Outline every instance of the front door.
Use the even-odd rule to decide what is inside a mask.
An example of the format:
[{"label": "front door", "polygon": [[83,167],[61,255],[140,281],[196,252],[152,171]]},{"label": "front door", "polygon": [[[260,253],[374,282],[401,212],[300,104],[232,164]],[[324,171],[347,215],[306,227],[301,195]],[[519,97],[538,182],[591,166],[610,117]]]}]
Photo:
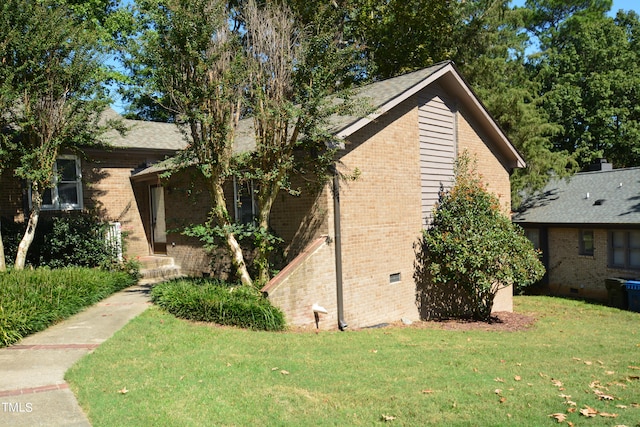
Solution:
[{"label": "front door", "polygon": [[166,229],[165,214],[164,193],[162,185],[150,186],[151,217],[152,243],[152,250],[154,254],[166,254]]}]

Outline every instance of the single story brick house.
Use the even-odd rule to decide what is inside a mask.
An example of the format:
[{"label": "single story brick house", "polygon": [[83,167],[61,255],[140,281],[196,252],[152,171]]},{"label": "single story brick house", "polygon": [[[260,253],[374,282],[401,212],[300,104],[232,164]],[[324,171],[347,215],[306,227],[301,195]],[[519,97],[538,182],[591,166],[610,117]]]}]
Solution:
[{"label": "single story brick house", "polygon": [[[510,210],[510,171],[524,165],[524,161],[450,62],[443,62],[428,68],[363,87],[357,95],[367,99],[375,111],[365,117],[336,117],[331,131],[345,143],[336,156],[337,168],[347,173],[358,170],[358,178],[352,181],[335,181],[314,192],[303,192],[299,197],[283,193],[273,208],[270,226],[284,241],[282,270],[261,291],[285,312],[290,325],[315,327],[313,305],[324,307],[328,313],[320,315],[320,328],[363,327],[402,319],[417,320],[416,287],[413,279],[416,243],[437,199],[440,186],[449,187],[453,180],[453,164],[457,155],[465,150],[476,156],[479,169],[490,190],[499,196],[506,213]],[[129,257],[163,257],[173,260],[188,275],[218,274],[224,260],[211,259],[197,241],[178,232],[183,225],[203,222],[209,209],[208,194],[193,173],[187,170],[174,174],[168,179],[161,177],[162,168],[154,163],[184,147],[184,138],[172,124],[125,121],[133,129],[125,136],[111,135],[112,150],[89,153],[87,162],[76,158],[81,175],[82,204],[77,206],[58,206],[57,209],[98,209],[105,218],[118,222],[127,233]],[[229,209],[238,221],[250,219],[255,208],[249,185],[233,182],[228,187]],[[242,122],[237,137],[236,152],[251,150],[254,145],[251,119]],[[494,306],[494,311],[511,311],[512,293],[509,287],[499,293]],[[0,215],[20,216],[19,191],[9,203],[0,201]]]},{"label": "single story brick house", "polygon": [[542,291],[550,294],[581,297],[605,302],[609,299],[604,280],[615,277],[632,279],[640,277],[640,196],[638,191],[640,180],[640,168],[630,168],[614,169],[612,164],[602,159],[590,167],[590,171],[578,173],[566,180],[553,180],[541,191],[525,199],[522,209],[513,215],[513,221],[523,227],[530,240],[541,250],[547,273],[541,284]]}]

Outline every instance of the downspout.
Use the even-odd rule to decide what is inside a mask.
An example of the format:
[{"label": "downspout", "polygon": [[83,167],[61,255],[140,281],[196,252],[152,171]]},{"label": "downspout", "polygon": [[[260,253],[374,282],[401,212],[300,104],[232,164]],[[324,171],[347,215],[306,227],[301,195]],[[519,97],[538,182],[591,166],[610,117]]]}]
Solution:
[{"label": "downspout", "polygon": [[334,229],[335,251],[336,284],[337,302],[338,324],[339,330],[344,331],[348,326],[344,320],[343,293],[343,280],[342,267],[341,240],[340,189],[339,176],[336,165],[334,163],[333,192],[334,214]]}]

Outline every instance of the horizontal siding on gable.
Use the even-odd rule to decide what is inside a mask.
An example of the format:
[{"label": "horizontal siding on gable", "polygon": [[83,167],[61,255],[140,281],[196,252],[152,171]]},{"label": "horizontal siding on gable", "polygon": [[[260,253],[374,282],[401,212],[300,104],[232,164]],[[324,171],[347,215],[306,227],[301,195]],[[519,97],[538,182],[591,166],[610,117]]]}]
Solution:
[{"label": "horizontal siding on gable", "polygon": [[425,225],[430,221],[433,208],[436,204],[441,186],[445,188],[450,188],[454,175],[453,168],[456,152],[456,132],[455,109],[442,90],[437,87],[429,87],[417,95],[420,145],[421,190],[422,218]]}]

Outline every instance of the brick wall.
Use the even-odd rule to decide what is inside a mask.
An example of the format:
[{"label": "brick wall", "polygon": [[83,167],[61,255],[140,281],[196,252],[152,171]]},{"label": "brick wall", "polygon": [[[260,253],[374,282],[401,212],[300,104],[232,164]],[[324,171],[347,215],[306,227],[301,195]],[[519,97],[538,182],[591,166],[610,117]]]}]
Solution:
[{"label": "brick wall", "polygon": [[[342,172],[349,174],[357,169],[360,175],[356,180],[341,183],[341,214],[344,320],[352,328],[405,319],[417,320],[419,316],[416,300],[416,289],[413,277],[415,256],[414,245],[422,231],[418,122],[417,100],[413,99],[402,104],[352,135],[347,142],[340,159]],[[337,322],[334,303],[335,283],[333,272],[334,252],[329,244],[300,265],[297,272],[276,286],[269,288],[269,299],[288,313],[290,322],[309,325],[311,317],[309,307],[313,302],[324,303],[329,311],[329,327],[335,328]],[[477,157],[478,167],[491,191],[499,195],[506,213],[510,207],[509,173],[488,147],[485,139],[465,112],[461,111],[457,118],[458,153],[466,149]],[[494,304],[494,311],[512,311],[512,290],[508,288],[499,292]],[[327,188],[324,203],[327,218],[326,225],[330,238],[334,237],[332,193]],[[399,274],[400,280],[392,283],[389,276]]]},{"label": "brick wall", "polygon": [[[417,101],[413,99],[402,104],[352,135],[347,142],[346,151],[340,160],[346,173],[358,168],[360,175],[355,181],[343,183],[341,190],[341,215],[344,304],[345,322],[351,327],[366,326],[384,322],[399,321],[403,316],[416,321],[419,317],[415,301],[415,287],[413,279],[413,264],[415,257],[413,245],[418,239],[422,228],[421,212],[418,120]],[[390,283],[390,275],[400,274],[400,281]]]},{"label": "brick wall", "polygon": [[337,302],[335,280],[335,270],[334,245],[325,238],[319,237],[314,241],[295,259],[282,271],[280,276],[276,276],[263,290],[269,297],[271,303],[283,310],[288,324],[304,328],[316,328],[312,305],[317,304],[326,309],[328,313],[319,315],[318,329],[335,329],[337,325]]},{"label": "brick wall", "polygon": [[604,229],[594,229],[594,256],[579,255],[579,228],[550,228],[548,232],[549,262],[548,270],[549,280],[548,291],[555,295],[565,295],[598,300],[607,302],[607,291],[605,285],[605,279],[612,277],[618,277],[631,278],[638,277],[638,271],[613,269],[607,267],[608,257],[608,249],[607,245],[608,231]]}]

